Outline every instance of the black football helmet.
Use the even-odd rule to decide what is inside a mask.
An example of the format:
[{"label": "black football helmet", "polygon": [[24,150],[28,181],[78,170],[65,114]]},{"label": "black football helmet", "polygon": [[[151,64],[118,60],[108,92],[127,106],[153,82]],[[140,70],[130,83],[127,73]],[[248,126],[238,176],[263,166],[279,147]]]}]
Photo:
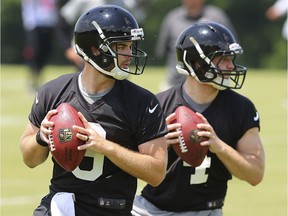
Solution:
[{"label": "black football helmet", "polygon": [[[143,29],[139,27],[137,22],[131,13],[121,7],[113,5],[107,5],[103,6],[99,6],[87,11],[80,17],[76,23],[74,31],[74,43],[77,54],[81,56],[84,60],[88,62],[99,71],[116,79],[123,79],[127,78],[128,74],[132,74],[137,75],[142,74],[147,60],[147,54],[143,51],[137,48],[137,41],[144,40],[144,34]],[[131,41],[133,42],[131,55],[129,55],[132,64],[134,63],[135,67],[132,72],[128,69],[124,69],[119,66],[117,59],[118,55],[124,55],[117,52],[117,43],[124,41]],[[94,47],[100,52],[99,56],[92,53],[92,47]],[[116,47],[116,50],[110,46],[115,43]]]},{"label": "black football helmet", "polygon": [[[198,82],[210,84],[216,88],[222,90],[227,88],[240,89],[244,82],[247,70],[246,67],[235,64],[236,56],[243,53],[243,50],[239,44],[237,44],[235,39],[231,32],[224,26],[214,22],[204,22],[202,23],[196,23],[185,29],[179,36],[176,42],[176,52],[177,64],[176,68],[179,73],[194,76]],[[233,59],[234,68],[231,70],[222,70],[217,66],[224,56],[231,56]],[[212,63],[212,60],[217,56],[221,56],[220,61]]]}]

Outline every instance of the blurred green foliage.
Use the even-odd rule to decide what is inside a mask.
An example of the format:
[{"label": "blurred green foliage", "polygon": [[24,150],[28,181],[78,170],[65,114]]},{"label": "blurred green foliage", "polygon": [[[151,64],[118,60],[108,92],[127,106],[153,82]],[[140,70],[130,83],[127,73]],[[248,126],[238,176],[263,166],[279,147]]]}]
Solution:
[{"label": "blurred green foliage", "polygon": [[[244,49],[244,54],[241,59],[248,67],[257,68],[263,67],[270,68],[287,68],[287,42],[282,37],[281,33],[283,24],[286,18],[285,16],[274,22],[267,20],[265,16],[265,12],[268,7],[273,4],[275,0],[243,0],[239,1],[219,0],[207,0],[207,3],[216,5],[224,9],[230,18],[237,32],[239,42]],[[21,9],[20,0],[2,0],[1,7],[1,49],[2,53],[1,58],[1,63],[18,64],[23,63],[22,56],[22,50],[25,42],[21,16]],[[149,9],[147,18],[143,24],[145,32],[145,39],[144,46],[149,55],[148,65],[163,65],[164,61],[154,58],[154,50],[155,44],[162,20],[169,10],[181,4],[181,0],[155,0]],[[54,52],[50,60],[50,64],[69,64],[64,56],[63,49],[59,46],[59,42],[55,37],[54,48]],[[66,0],[61,0],[62,5]]]}]

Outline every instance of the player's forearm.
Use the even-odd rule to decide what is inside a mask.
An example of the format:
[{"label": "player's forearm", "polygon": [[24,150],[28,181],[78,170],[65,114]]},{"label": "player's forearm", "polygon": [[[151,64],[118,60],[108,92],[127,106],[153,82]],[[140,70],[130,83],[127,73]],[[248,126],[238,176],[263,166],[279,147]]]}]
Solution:
[{"label": "player's forearm", "polygon": [[129,150],[119,145],[115,144],[106,155],[110,160],[120,168],[131,175],[136,177],[144,181],[153,186],[156,186],[160,184],[164,178],[166,173],[166,157],[165,150],[163,150],[162,157],[160,156],[156,158],[150,155],[140,153]]},{"label": "player's forearm", "polygon": [[231,147],[227,145],[226,146],[222,151],[217,153],[217,155],[221,161],[222,161],[231,174],[236,177],[249,183],[254,186],[258,184],[262,181],[264,173],[264,165],[261,158],[251,154],[241,154]]},{"label": "player's forearm", "polygon": [[22,154],[24,163],[28,166],[28,167],[33,168],[41,164],[47,159],[49,152],[48,146],[46,147],[44,147],[38,144],[36,141],[35,135],[28,135],[30,136],[21,137],[20,142],[20,147]]}]

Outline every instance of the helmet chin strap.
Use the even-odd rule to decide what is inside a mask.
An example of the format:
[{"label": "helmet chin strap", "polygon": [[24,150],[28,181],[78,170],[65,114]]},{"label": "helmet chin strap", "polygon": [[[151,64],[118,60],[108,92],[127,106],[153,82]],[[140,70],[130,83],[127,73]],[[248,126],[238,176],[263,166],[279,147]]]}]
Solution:
[{"label": "helmet chin strap", "polygon": [[115,66],[110,72],[105,70],[100,67],[90,58],[89,58],[85,52],[83,52],[77,44],[75,44],[75,48],[76,52],[83,56],[83,59],[88,62],[95,68],[102,73],[112,77],[118,80],[122,80],[127,78],[129,75],[129,73],[125,72],[119,68],[118,69],[117,62],[117,61],[114,57],[114,62]]},{"label": "helmet chin strap", "polygon": [[[117,79],[118,80],[122,80],[126,79],[129,75],[129,73],[125,72],[118,68],[118,66],[115,66],[110,72],[112,74],[113,78]],[[115,59],[114,62],[116,61]],[[114,64],[116,65],[116,63]]]}]

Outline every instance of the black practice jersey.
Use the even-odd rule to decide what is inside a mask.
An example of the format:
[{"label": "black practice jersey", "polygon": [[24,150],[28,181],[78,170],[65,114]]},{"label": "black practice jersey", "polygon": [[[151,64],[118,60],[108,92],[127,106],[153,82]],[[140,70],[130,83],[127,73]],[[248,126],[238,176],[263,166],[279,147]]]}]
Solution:
[{"label": "black practice jersey", "polygon": [[[231,179],[231,175],[224,165],[215,154],[209,151],[203,162],[199,167],[193,168],[179,158],[171,147],[168,151],[169,154],[167,174],[163,182],[156,188],[148,185],[142,190],[142,195],[160,209],[177,212],[184,211],[197,211],[222,207],[226,193],[227,187],[227,181]],[[207,109],[202,113],[207,119],[214,129],[219,138],[232,147],[236,149],[237,142],[249,128],[259,127],[259,116],[252,102],[247,98],[231,90],[227,90],[221,91]],[[174,112],[177,107],[182,105],[189,106],[183,97],[181,85],[180,85],[157,95],[164,111],[164,115],[167,116]]]},{"label": "black practice jersey", "polygon": [[[54,109],[61,103],[66,102],[70,104],[81,112],[98,133],[110,140],[134,151],[138,151],[138,146],[143,143],[148,141],[165,135],[167,132],[164,116],[160,107],[158,99],[150,92],[138,86],[127,80],[116,81],[114,86],[110,92],[94,103],[90,105],[83,97],[80,92],[78,84],[79,72],[62,76],[45,84],[36,96],[29,118],[32,124],[40,128],[41,122],[49,110]],[[90,150],[86,150],[85,157],[79,166],[72,172],[68,172],[61,168],[54,160],[53,175],[51,181],[50,190],[54,192],[71,192],[75,193],[76,201],[76,215],[110,215],[130,215],[131,210],[134,197],[137,187],[137,179],[125,172],[115,165],[107,158]],[[114,201],[109,199],[117,199],[119,202],[118,209],[100,207],[105,203],[106,207],[111,203],[112,207]],[[121,200],[126,200],[125,208]]]}]

